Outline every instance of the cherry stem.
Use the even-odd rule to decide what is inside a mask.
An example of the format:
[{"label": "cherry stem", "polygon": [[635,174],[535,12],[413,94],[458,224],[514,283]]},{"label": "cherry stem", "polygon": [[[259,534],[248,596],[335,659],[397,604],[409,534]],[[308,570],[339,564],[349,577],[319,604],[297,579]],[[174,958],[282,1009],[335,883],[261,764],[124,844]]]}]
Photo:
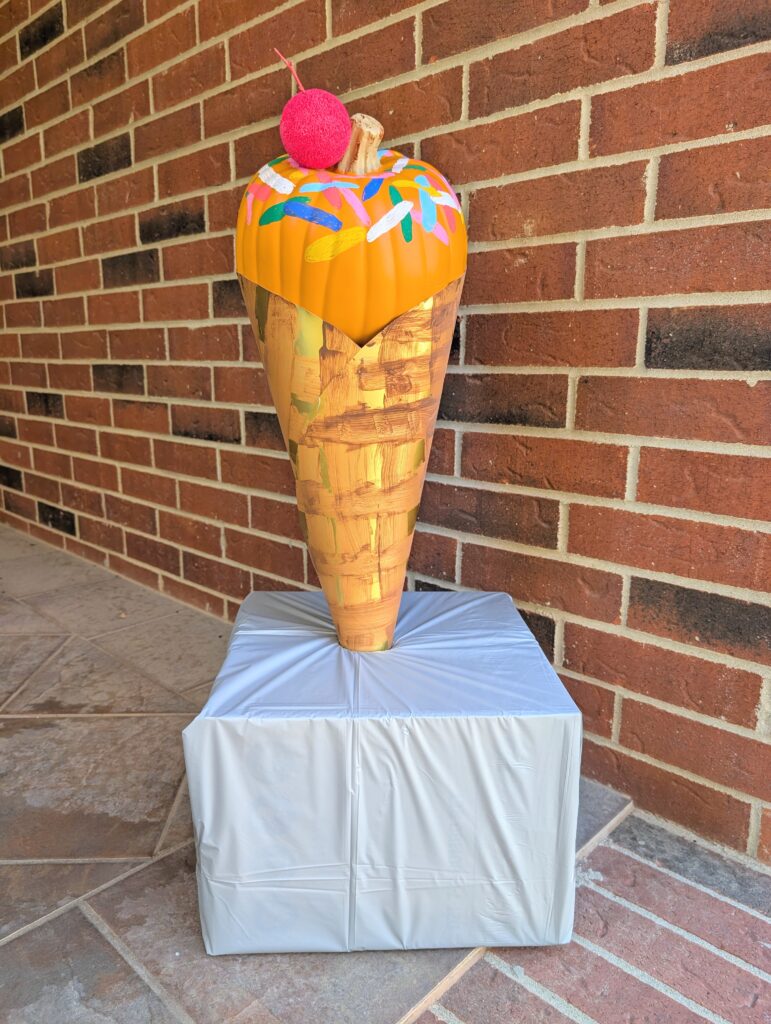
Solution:
[{"label": "cherry stem", "polygon": [[274,48],[274,51],[289,70],[295,80],[301,91],[306,91],[295,69],[294,64],[283,56],[277,48]]}]

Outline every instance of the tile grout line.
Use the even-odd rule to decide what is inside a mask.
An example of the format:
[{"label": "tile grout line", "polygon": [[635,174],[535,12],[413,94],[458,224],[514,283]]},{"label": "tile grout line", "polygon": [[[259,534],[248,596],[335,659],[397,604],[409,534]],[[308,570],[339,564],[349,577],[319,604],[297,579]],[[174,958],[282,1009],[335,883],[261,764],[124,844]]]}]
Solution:
[{"label": "tile grout line", "polygon": [[152,857],[157,857],[162,851],[164,842],[174,816],[181,803],[183,794],[186,787],[186,772],[184,772],[178,786],[173,800],[164,824],[158,839],[153,849]]},{"label": "tile grout line", "polygon": [[[58,643],[47,657],[27,675],[17,689],[10,694],[7,698],[0,703],[0,715],[4,716],[6,707],[16,699],[26,688],[31,679],[40,671],[46,668],[53,659],[72,638],[72,634],[63,635],[64,638]],[[32,637],[44,639],[46,635],[57,636],[57,634],[38,634],[32,633]],[[15,634],[3,634],[10,636]]]},{"label": "tile grout line", "polygon": [[182,1024],[196,1024],[196,1022],[171,995],[162,984],[134,955],[129,948],[120,938],[109,925],[90,905],[84,902],[77,907],[83,915],[89,922],[116,951],[133,971],[158,998],[161,1002],[176,1018]]},{"label": "tile grout line", "polygon": [[542,984],[529,977],[521,966],[512,966],[495,954],[489,952],[485,957],[486,962],[495,969],[531,993],[576,1024],[599,1024],[594,1019]]}]

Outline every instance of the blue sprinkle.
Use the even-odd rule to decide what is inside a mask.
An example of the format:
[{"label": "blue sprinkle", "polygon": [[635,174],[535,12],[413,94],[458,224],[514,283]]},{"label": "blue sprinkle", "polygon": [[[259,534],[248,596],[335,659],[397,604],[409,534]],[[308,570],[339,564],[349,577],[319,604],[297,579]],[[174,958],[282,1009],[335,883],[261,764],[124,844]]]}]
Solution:
[{"label": "blue sprinkle", "polygon": [[377,194],[383,183],[384,179],[382,178],[376,178],[369,181],[365,187],[362,197],[364,201],[368,200]]},{"label": "blue sprinkle", "polygon": [[437,213],[436,206],[426,192],[419,190],[419,196],[423,227],[426,232],[431,232],[436,224],[437,218]]},{"label": "blue sprinkle", "polygon": [[336,217],[324,211],[312,208],[297,200],[293,199],[287,201],[284,208],[285,214],[289,216],[293,216],[328,228],[334,231],[338,231],[342,226],[342,221]]},{"label": "blue sprinkle", "polygon": [[348,182],[320,182],[318,183],[309,183],[305,184],[300,187],[300,192],[322,192],[330,188],[341,189],[359,189],[359,184]]},{"label": "blue sprinkle", "polygon": [[432,187],[430,182],[424,173],[420,175],[415,175],[415,182],[425,187]]}]

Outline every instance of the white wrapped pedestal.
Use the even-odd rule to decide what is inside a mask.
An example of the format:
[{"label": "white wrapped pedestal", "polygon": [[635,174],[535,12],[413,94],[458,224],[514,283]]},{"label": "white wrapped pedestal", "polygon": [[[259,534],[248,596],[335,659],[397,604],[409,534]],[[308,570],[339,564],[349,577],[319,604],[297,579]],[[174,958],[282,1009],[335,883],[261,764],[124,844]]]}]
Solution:
[{"label": "white wrapped pedestal", "polygon": [[360,654],[339,647],[323,595],[315,593],[252,593],[241,606],[225,661],[206,706],[183,734],[198,855],[198,887],[203,936],[209,954],[552,944],[570,941],[574,901],[574,859],[582,717],[506,594],[405,593],[391,651]]}]

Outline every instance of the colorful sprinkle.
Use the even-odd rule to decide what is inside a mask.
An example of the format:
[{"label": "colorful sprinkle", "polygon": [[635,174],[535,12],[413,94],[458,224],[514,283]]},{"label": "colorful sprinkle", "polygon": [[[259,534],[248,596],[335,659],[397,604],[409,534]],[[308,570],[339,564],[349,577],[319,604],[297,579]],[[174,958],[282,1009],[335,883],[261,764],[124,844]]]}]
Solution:
[{"label": "colorful sprinkle", "polygon": [[350,182],[315,182],[302,185],[300,189],[301,192],[324,192],[328,190],[335,189],[346,190],[351,189],[355,190],[359,188],[358,184]]},{"label": "colorful sprinkle", "polygon": [[341,196],[347,193],[336,189],[332,189],[323,193],[325,200],[334,208],[339,210],[342,206],[342,201]]},{"label": "colorful sprinkle", "polygon": [[432,229],[432,233],[444,244],[449,246],[449,238],[444,228],[437,222]]},{"label": "colorful sprinkle", "polygon": [[385,213],[368,231],[366,237],[368,242],[372,242],[390,230],[402,221],[410,212],[413,208],[414,204],[409,201],[405,200],[400,202]]},{"label": "colorful sprinkle", "polygon": [[395,162],[392,168],[394,172],[399,173],[406,167],[409,162],[409,158],[402,156]]},{"label": "colorful sprinkle", "polygon": [[265,164],[258,172],[259,179],[282,195],[290,195],[294,190],[295,186],[291,181],[277,173],[270,164]]},{"label": "colorful sprinkle", "polygon": [[437,211],[435,203],[429,195],[421,189],[418,194],[420,205],[423,225],[426,231],[431,231],[436,223],[437,219]]},{"label": "colorful sprinkle", "polygon": [[382,186],[384,179],[383,177],[378,177],[370,180],[365,187],[362,198],[366,201],[375,196]]},{"label": "colorful sprinkle", "polygon": [[354,211],[362,224],[369,226],[372,222],[370,216],[359,197],[353,192],[347,190],[340,193],[343,198]]},{"label": "colorful sprinkle", "polygon": [[305,249],[305,260],[309,262],[317,262],[328,261],[340,254],[358,245],[366,236],[365,227],[356,226],[341,231],[333,235],[325,236],[316,240]]},{"label": "colorful sprinkle", "polygon": [[321,210],[306,206],[300,199],[293,199],[287,201],[284,205],[286,215],[295,217],[330,229],[334,231],[339,231],[342,226],[342,221],[338,218]]},{"label": "colorful sprinkle", "polygon": [[309,198],[298,198],[291,200],[287,200],[281,201],[266,209],[262,214],[258,222],[260,226],[267,225],[279,221],[285,216],[287,203],[290,202],[301,204],[309,202]]}]

